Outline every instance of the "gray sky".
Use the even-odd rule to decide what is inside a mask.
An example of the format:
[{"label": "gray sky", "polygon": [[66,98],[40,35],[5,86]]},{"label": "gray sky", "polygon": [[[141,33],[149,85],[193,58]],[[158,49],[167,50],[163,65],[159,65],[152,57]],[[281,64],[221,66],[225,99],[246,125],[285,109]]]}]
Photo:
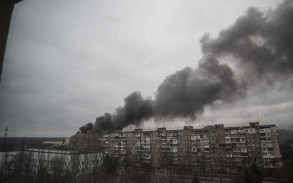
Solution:
[{"label": "gray sky", "polygon": [[[74,134],[80,126],[88,122],[93,122],[96,117],[108,112],[113,112],[119,106],[123,105],[123,99],[133,91],[140,91],[144,97],[153,97],[160,83],[169,75],[187,66],[196,68],[198,60],[202,57],[199,40],[206,33],[210,33],[212,37],[216,37],[219,31],[232,25],[239,16],[243,15],[248,7],[253,6],[267,12],[281,1],[271,0],[230,0],[220,1],[216,0],[200,1],[135,1],[106,1],[89,0],[85,1],[73,0],[25,0],[16,5],[13,15],[7,45],[0,91],[0,131],[4,132],[5,127],[9,125],[9,136],[69,136]],[[234,101],[228,104],[217,104],[211,107],[207,107],[203,115],[194,122],[188,119],[177,119],[168,124],[167,128],[181,128],[184,122],[197,126],[203,126],[207,124],[223,123],[228,126],[248,123],[248,112],[251,120],[257,120],[257,114],[262,124],[274,123],[283,128],[292,127],[291,114],[293,107],[292,81],[288,81],[274,85],[268,90],[253,89],[245,99]],[[152,129],[161,125],[150,120],[141,126],[147,129]]]}]

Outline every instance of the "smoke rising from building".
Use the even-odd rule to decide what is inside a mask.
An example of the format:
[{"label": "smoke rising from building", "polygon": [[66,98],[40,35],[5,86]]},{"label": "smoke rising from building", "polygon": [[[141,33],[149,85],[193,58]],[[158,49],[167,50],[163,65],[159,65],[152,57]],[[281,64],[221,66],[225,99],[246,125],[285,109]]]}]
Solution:
[{"label": "smoke rising from building", "polygon": [[292,76],[293,64],[293,2],[288,0],[281,4],[273,11],[266,14],[255,8],[248,9],[245,15],[241,17],[230,27],[220,32],[218,38],[212,38],[207,34],[202,37],[201,44],[203,56],[196,69],[187,67],[167,77],[159,86],[154,99],[149,99],[143,98],[139,92],[133,92],[124,99],[124,106],[117,108],[113,114],[107,113],[97,118],[95,123],[92,127],[95,131],[122,129],[130,124],[135,125],[140,123],[152,117],[159,119],[173,117],[188,117],[194,119],[204,111],[204,107],[208,105],[213,105],[216,101],[228,102],[245,96],[246,92],[259,81],[270,83],[272,82],[290,78]]},{"label": "smoke rising from building", "polygon": [[88,131],[86,130],[92,130],[94,126],[93,123],[89,122],[91,123],[89,123],[85,125],[80,127],[79,130],[84,133]]}]

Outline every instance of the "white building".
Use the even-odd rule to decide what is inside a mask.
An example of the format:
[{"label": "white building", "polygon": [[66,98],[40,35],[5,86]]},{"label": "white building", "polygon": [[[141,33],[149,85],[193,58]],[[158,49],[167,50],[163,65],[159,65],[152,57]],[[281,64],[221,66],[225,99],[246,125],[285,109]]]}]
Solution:
[{"label": "white building", "polygon": [[[29,167],[31,172],[33,176],[36,176],[41,166],[48,168],[48,174],[53,173],[54,166],[56,165],[56,161],[60,161],[59,162],[58,166],[62,166],[63,169],[71,169],[73,168],[78,172],[76,176],[77,176],[84,171],[90,170],[96,166],[100,166],[102,163],[103,157],[102,153],[95,152],[85,153],[79,153],[71,151],[52,150],[40,149],[27,149],[29,150],[20,151],[0,152],[1,169],[3,166],[6,169],[4,173],[8,174],[13,171],[16,167],[15,166],[15,162],[23,161]],[[4,164],[6,160],[6,166]],[[55,165],[54,164],[55,161]],[[24,170],[23,171],[24,174]]]}]

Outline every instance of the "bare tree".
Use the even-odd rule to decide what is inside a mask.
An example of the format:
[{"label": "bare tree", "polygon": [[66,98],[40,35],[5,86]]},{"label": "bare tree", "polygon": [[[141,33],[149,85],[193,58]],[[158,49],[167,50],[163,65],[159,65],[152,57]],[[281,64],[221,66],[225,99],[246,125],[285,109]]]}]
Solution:
[{"label": "bare tree", "polygon": [[65,163],[64,156],[60,155],[62,156],[54,156],[50,161],[50,172],[52,179],[52,181],[58,183],[58,182],[62,182],[62,178],[65,174]]}]

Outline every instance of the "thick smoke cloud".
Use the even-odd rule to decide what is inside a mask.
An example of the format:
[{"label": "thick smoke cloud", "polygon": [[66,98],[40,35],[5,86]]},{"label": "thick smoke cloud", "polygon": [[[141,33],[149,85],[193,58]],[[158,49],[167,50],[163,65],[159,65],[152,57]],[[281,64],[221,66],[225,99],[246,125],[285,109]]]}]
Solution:
[{"label": "thick smoke cloud", "polygon": [[131,124],[135,124],[142,121],[142,120],[147,119],[152,116],[153,116],[153,101],[150,99],[143,99],[143,98],[139,92],[133,92],[133,93],[126,97],[124,100],[125,105],[122,107],[117,108],[114,114],[106,113],[104,115],[97,118],[95,124],[95,130],[97,131],[102,130],[106,130],[110,131],[116,129],[122,129],[127,126]]},{"label": "thick smoke cloud", "polygon": [[200,63],[198,69],[194,70],[190,68],[186,68],[166,78],[164,82],[159,86],[158,91],[155,102],[155,112],[156,116],[167,117],[188,117],[195,118],[197,114],[201,113],[203,110],[205,105],[210,104],[217,100],[222,99],[227,100],[232,97],[232,95],[236,96],[237,91],[237,85],[233,78],[233,73],[231,69],[226,65],[220,64],[218,60],[212,57],[208,57],[203,59]]},{"label": "thick smoke cloud", "polygon": [[228,102],[244,96],[249,88],[258,82],[262,81],[270,83],[277,80],[287,79],[292,76],[293,64],[293,2],[288,0],[266,15],[256,8],[250,8],[245,15],[241,17],[229,28],[221,31],[218,37],[214,39],[207,34],[203,36],[201,42],[203,57],[200,61],[196,69],[187,67],[167,77],[158,88],[155,100],[144,99],[139,92],[135,92],[126,97],[124,101],[125,105],[116,109],[116,112],[112,114],[107,113],[97,118],[94,127],[95,131],[122,129],[131,124],[139,124],[143,121],[150,118],[187,117],[194,119],[203,112],[205,106],[212,105],[216,102]]},{"label": "thick smoke cloud", "polygon": [[206,34],[202,40],[202,50],[204,55],[213,55],[214,57],[231,56],[235,58],[233,61],[242,69],[242,71],[248,78],[242,82],[247,82],[253,81],[259,81],[251,78],[252,77],[262,80],[273,81],[271,80],[286,78],[292,76],[293,62],[292,63],[293,55],[293,1],[286,1],[275,10],[266,16],[257,9],[251,8],[247,11],[247,15],[239,18],[233,26],[226,30],[221,31],[217,39],[212,39]]},{"label": "thick smoke cloud", "polygon": [[84,133],[85,133],[89,130],[93,130],[94,125],[92,124],[94,123],[89,123],[79,128],[80,131]]}]

